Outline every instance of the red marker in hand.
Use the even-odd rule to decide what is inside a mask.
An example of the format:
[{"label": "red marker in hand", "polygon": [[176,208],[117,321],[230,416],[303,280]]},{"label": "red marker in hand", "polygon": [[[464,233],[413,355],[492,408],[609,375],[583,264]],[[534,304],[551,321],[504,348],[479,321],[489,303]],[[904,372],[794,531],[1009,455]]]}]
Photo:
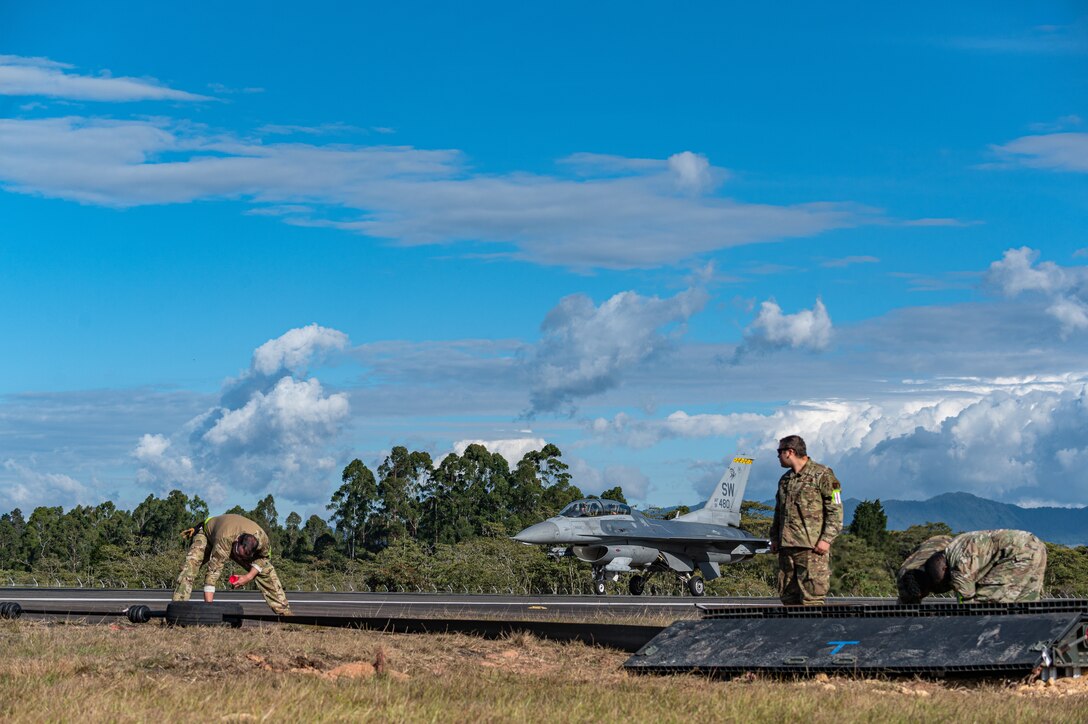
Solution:
[{"label": "red marker in hand", "polygon": [[231,585],[236,585],[239,579],[239,576],[235,574],[232,574],[229,578],[228,580]]}]

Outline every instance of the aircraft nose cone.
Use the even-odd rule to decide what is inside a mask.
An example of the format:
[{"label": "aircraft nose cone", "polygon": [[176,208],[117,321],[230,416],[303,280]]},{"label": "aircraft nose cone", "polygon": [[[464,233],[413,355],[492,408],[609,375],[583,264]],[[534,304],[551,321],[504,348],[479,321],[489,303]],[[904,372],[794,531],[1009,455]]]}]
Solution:
[{"label": "aircraft nose cone", "polygon": [[525,543],[539,544],[552,543],[558,541],[559,535],[559,527],[553,523],[545,521],[531,526],[523,530],[512,538],[515,540]]}]

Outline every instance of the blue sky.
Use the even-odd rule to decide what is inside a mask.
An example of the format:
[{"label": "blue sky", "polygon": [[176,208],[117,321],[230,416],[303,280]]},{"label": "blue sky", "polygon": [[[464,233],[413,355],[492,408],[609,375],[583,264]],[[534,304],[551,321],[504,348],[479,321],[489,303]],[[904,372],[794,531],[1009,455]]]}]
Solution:
[{"label": "blue sky", "polygon": [[622,3],[477,4],[190,4],[183,12],[140,3],[7,3],[0,6],[0,299],[0,510],[114,500],[127,505],[178,486],[224,508],[274,493],[282,511],[320,512],[352,457],[375,466],[394,444],[444,454],[481,440],[512,458],[547,441],[559,445],[585,491],[621,484],[638,503],[696,503],[737,448],[757,457],[749,497],[773,495],[776,438],[800,432],[817,460],[834,465],[849,496],[916,499],[956,489],[1027,506],[1088,504],[1088,483],[1080,473],[1087,409],[1088,261],[1088,16],[1074,3],[923,4],[895,11],[856,2],[834,6]]}]

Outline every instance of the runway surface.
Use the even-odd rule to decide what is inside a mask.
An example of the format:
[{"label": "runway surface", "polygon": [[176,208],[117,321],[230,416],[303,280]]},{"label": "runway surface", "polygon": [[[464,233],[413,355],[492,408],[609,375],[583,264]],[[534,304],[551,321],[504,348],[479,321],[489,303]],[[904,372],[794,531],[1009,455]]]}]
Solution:
[{"label": "runway surface", "polygon": [[[564,596],[542,595],[530,596],[422,593],[288,592],[294,612],[307,615],[358,617],[605,621],[609,619],[631,620],[641,618],[668,619],[701,618],[699,607],[779,605],[775,598],[740,597],[596,596]],[[114,614],[133,604],[143,604],[155,609],[165,609],[172,592],[167,590],[10,587],[0,589],[0,601],[17,601],[26,611],[45,610],[59,614],[66,612]],[[214,600],[241,603],[246,615],[268,614],[269,610],[258,591],[219,591]],[[854,599],[836,599],[853,604],[881,602],[886,599]],[[192,600],[199,600],[201,594],[196,590]]]}]

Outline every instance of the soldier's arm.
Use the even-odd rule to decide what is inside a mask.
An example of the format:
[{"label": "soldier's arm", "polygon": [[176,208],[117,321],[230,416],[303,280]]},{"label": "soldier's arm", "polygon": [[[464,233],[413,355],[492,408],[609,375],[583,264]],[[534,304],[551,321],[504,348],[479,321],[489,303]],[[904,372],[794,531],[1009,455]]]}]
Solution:
[{"label": "soldier's arm", "polygon": [[254,571],[258,574],[264,571],[270,564],[270,560],[267,554],[253,561],[250,565],[250,570]]},{"label": "soldier's arm", "polygon": [[820,485],[820,489],[822,500],[823,526],[819,541],[826,542],[829,546],[841,532],[843,525],[843,509],[841,499],[841,485],[829,467]]},{"label": "soldier's arm", "polygon": [[980,578],[984,557],[969,545],[946,553],[947,565],[949,569],[952,590],[956,593],[961,602],[972,601],[976,595],[976,581]]},{"label": "soldier's arm", "polygon": [[953,570],[951,576],[951,581],[952,589],[957,595],[961,602],[968,602],[973,600],[977,593],[974,573],[965,573],[957,570]]},{"label": "soldier's arm", "polygon": [[776,549],[780,544],[781,526],[781,511],[782,507],[781,494],[781,483],[776,494],[776,500],[773,518],[768,537],[772,545],[772,550]]}]

